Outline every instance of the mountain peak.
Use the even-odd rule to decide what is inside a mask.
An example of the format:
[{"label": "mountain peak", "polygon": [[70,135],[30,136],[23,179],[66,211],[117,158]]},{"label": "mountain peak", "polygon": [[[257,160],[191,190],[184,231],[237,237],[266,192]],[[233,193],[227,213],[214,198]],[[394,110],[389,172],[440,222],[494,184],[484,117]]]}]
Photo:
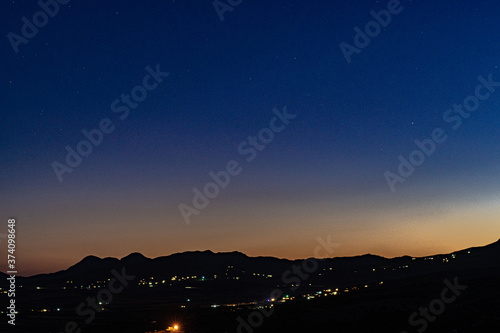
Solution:
[{"label": "mountain peak", "polygon": [[93,255],[89,255],[87,256],[80,261],[80,263],[84,263],[85,261],[85,263],[94,262],[101,260],[102,259],[98,257]]},{"label": "mountain peak", "polygon": [[122,260],[124,260],[132,258],[143,258],[147,259],[147,257],[146,257],[142,254],[138,252],[133,252],[126,256],[121,259]]},{"label": "mountain peak", "polygon": [[124,257],[119,260],[127,264],[138,264],[151,260],[143,255],[143,254],[136,252],[132,252],[134,253],[131,253],[125,257]]}]

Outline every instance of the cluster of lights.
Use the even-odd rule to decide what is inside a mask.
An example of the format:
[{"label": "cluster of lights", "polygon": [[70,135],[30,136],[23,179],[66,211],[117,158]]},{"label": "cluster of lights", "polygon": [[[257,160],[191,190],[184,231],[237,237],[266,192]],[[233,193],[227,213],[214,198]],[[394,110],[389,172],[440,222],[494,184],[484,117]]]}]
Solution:
[{"label": "cluster of lights", "polygon": [[254,273],[251,275],[256,276],[260,276],[266,278],[271,278],[274,276],[272,275],[271,275],[263,273],[262,274],[258,273]]},{"label": "cluster of lights", "polygon": [[173,325],[168,327],[166,330],[158,331],[155,330],[154,332],[145,332],[148,333],[158,333],[175,332],[181,332],[181,329],[179,324],[173,324]]},{"label": "cluster of lights", "polygon": [[172,332],[179,331],[179,326],[178,324],[174,324],[174,325],[168,328],[167,331]]},{"label": "cluster of lights", "polygon": [[[200,276],[194,275],[192,276],[174,276],[169,279],[170,280],[153,281],[156,279],[153,277],[148,278],[150,279],[141,279],[138,283],[139,286],[147,286],[152,287],[156,285],[162,284],[166,284],[170,282],[177,282],[191,280],[206,281],[210,280],[204,276],[198,277]],[[213,275],[213,279],[217,279],[217,275]]]}]

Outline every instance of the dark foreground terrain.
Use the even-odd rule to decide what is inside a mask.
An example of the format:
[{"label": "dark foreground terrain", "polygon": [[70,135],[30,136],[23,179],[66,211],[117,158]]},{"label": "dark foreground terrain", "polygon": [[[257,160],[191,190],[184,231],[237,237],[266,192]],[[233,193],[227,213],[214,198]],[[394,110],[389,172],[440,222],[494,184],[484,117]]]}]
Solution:
[{"label": "dark foreground terrain", "polygon": [[[179,323],[180,332],[422,332],[500,332],[500,241],[487,246],[423,258],[405,257],[390,259],[370,255],[348,258],[335,258],[322,260],[294,261],[272,258],[251,258],[239,253],[191,252],[153,259],[135,253],[122,259],[88,257],[66,271],[17,279],[16,302],[16,326],[7,325],[7,294],[1,293],[2,315],[1,332],[120,332],[141,333],[164,329]],[[1,291],[7,290],[7,276],[1,275]]]}]

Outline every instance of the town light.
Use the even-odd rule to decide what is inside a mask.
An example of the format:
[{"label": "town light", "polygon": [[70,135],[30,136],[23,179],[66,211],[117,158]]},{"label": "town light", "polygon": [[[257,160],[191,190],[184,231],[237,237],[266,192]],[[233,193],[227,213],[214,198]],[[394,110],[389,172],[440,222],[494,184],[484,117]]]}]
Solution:
[{"label": "town light", "polygon": [[177,324],[172,325],[174,326],[169,326],[166,331],[169,332],[181,332],[180,330],[180,326]]}]

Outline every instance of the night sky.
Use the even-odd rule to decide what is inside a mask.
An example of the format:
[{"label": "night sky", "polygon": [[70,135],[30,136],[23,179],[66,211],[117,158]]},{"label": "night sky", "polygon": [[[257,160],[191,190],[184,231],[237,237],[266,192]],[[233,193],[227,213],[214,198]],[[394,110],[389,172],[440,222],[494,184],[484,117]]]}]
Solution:
[{"label": "night sky", "polygon": [[[499,239],[500,225],[500,3],[495,1],[221,1],[235,5],[219,15],[211,1],[71,1],[42,23],[35,35],[15,44],[12,33],[22,39],[23,16],[33,23],[33,15],[42,10],[36,1],[1,1],[0,96],[2,101],[0,186],[1,252],[6,251],[7,218],[17,218],[17,265],[21,276],[64,269],[88,255],[122,257],[139,251],[150,258],[189,250],[240,251],[256,257],[258,254],[292,259],[312,257],[319,236],[339,244],[333,257],[370,253],[391,257],[403,255],[421,256],[487,244]],[[231,160],[236,174],[187,224],[179,207],[182,204],[195,209],[193,188],[203,191],[205,185],[213,181],[209,173],[224,171]],[[363,45],[346,57],[340,45],[355,47],[356,26],[365,34],[365,24],[375,20],[371,13],[395,6],[389,23],[357,41]],[[70,170],[58,177],[53,165],[68,171],[66,147],[76,151],[84,134],[101,126],[108,132],[93,137],[99,145],[79,145],[85,155]],[[417,147],[415,140],[427,142],[427,151],[411,155],[417,165],[407,178],[397,172]],[[444,142],[428,144],[436,128]],[[141,101],[121,100],[133,92]],[[472,112],[452,106],[467,103]],[[252,146],[250,137],[266,140]],[[6,260],[0,262],[0,270],[6,271]],[[272,122],[280,131],[269,131]]]}]

